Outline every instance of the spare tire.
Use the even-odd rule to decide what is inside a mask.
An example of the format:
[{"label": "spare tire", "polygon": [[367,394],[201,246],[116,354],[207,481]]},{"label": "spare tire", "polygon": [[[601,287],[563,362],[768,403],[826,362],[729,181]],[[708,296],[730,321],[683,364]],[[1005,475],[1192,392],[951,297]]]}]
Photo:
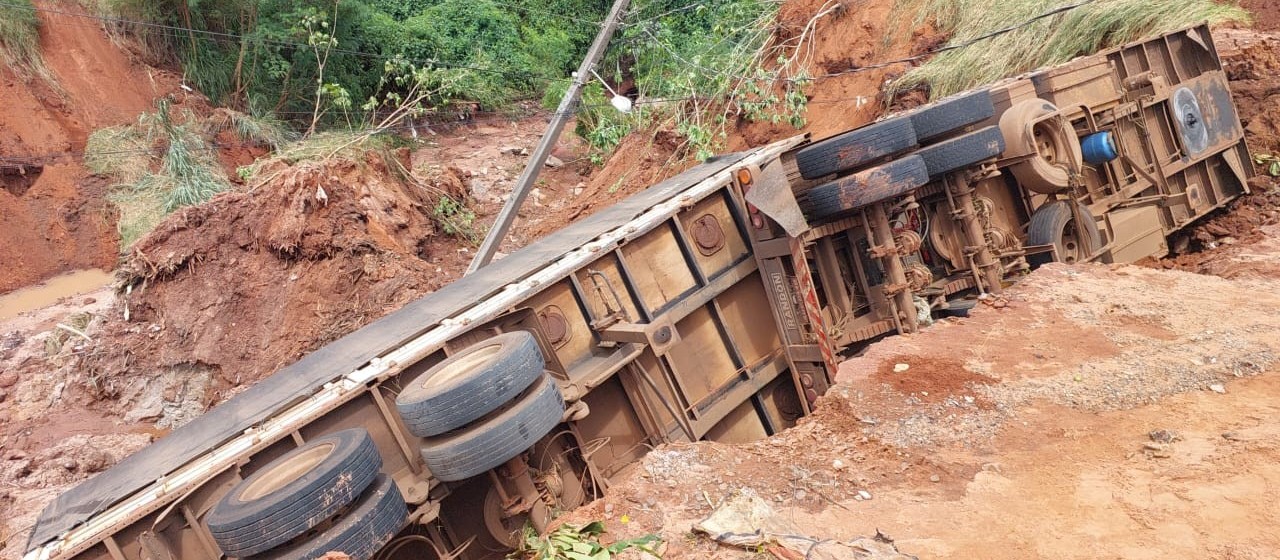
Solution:
[{"label": "spare tire", "polygon": [[796,163],[801,176],[808,180],[856,168],[880,159],[907,151],[916,146],[916,137],[908,117],[896,117],[870,124],[814,143],[799,150],[796,154]]},{"label": "spare tire", "polygon": [[1070,124],[1064,120],[1042,118],[1057,112],[1057,107],[1043,99],[1028,99],[1014,105],[1001,115],[999,125],[1006,142],[1005,158],[1030,156],[1023,160],[1008,167],[1021,186],[1035,192],[1046,194],[1058,193],[1071,186],[1071,169],[1079,170],[1083,168],[1083,156],[1079,140]]},{"label": "spare tire", "polygon": [[[1074,226],[1074,221],[1069,202],[1064,200],[1054,200],[1041,205],[1032,215],[1028,229],[1027,245],[1054,245],[1057,251],[1059,260],[1065,263],[1074,263],[1088,258],[1102,248],[1102,237],[1095,219],[1084,205],[1077,203],[1077,210],[1084,222],[1082,230]],[[1053,260],[1051,254],[1041,253],[1027,256],[1028,263],[1037,267]],[[1083,245],[1087,240],[1088,246]]]},{"label": "spare tire", "polygon": [[358,500],[349,511],[338,518],[335,523],[313,538],[255,557],[254,560],[313,560],[321,557],[327,552],[342,552],[353,560],[369,560],[407,524],[408,516],[407,505],[398,488],[388,476],[379,474],[367,493]]},{"label": "spare tire", "polygon": [[403,390],[396,400],[396,407],[410,432],[419,437],[431,437],[459,428],[497,409],[527,389],[544,372],[545,360],[533,335],[526,331],[511,331],[472,345],[434,366]]},{"label": "spare tire", "polygon": [[923,145],[929,140],[942,136],[950,132],[984,121],[994,115],[994,108],[989,89],[964,92],[947,97],[916,109],[908,114],[918,142]]},{"label": "spare tire", "polygon": [[244,557],[263,552],[293,539],[332,517],[340,510],[353,502],[372,483],[382,466],[382,460],[368,432],[362,428],[353,428],[318,438],[269,463],[238,484],[212,507],[205,520],[215,543],[228,557]]},{"label": "spare tire", "polygon": [[556,384],[549,376],[543,375],[527,392],[509,406],[497,413],[460,430],[424,440],[420,455],[435,478],[447,482],[464,480],[498,466],[529,448],[559,423],[565,410],[565,405]]},{"label": "spare tire", "polygon": [[924,162],[919,156],[912,155],[849,175],[811,189],[802,197],[801,208],[812,222],[828,218],[890,198],[902,195],[927,183],[928,175]]}]

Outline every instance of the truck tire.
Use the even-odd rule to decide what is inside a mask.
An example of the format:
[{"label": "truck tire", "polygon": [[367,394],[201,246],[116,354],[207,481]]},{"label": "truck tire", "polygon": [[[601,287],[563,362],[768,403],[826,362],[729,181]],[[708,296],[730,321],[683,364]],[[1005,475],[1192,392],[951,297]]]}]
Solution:
[{"label": "truck tire", "polygon": [[856,168],[882,158],[905,152],[916,146],[916,137],[909,118],[897,117],[867,125],[814,143],[799,150],[796,154],[796,163],[801,176],[807,179],[815,179],[831,174]]},{"label": "truck tire", "polygon": [[924,161],[929,179],[938,179],[949,172],[965,168],[982,161],[998,157],[1005,149],[1004,139],[999,128],[994,125],[923,148],[917,153]]},{"label": "truck tire", "polygon": [[1057,111],[1056,106],[1042,99],[1030,99],[1017,103],[1000,116],[999,126],[1005,137],[1007,148],[1004,157],[1031,156],[1023,161],[1011,165],[1009,169],[1021,186],[1036,193],[1051,194],[1061,192],[1070,187],[1070,168],[1082,169],[1083,156],[1079,140],[1069,123],[1040,119]]},{"label": "truck tire", "polygon": [[241,482],[217,502],[206,517],[206,523],[215,543],[229,557],[244,557],[263,552],[287,542],[326,521],[357,499],[372,482],[382,466],[382,460],[368,432],[361,427],[334,433],[314,440],[271,462]]},{"label": "truck tire", "polygon": [[[1062,262],[1070,264],[1087,258],[1102,247],[1102,239],[1098,226],[1091,213],[1082,204],[1077,204],[1079,214],[1085,222],[1084,227],[1084,235],[1089,244],[1087,249],[1083,246],[1079,228],[1075,227],[1069,201],[1055,200],[1046,203],[1035,210],[1028,226],[1027,245],[1054,245]],[[1053,261],[1051,254],[1041,253],[1027,256],[1028,263],[1035,267]]]},{"label": "truck tire", "polygon": [[335,523],[313,538],[254,557],[253,560],[314,560],[331,551],[344,553],[353,560],[369,560],[406,525],[408,518],[407,505],[401,493],[389,476],[379,474],[370,488],[348,511],[337,519]]},{"label": "truck tire", "polygon": [[545,374],[523,395],[508,407],[461,430],[425,440],[420,454],[435,478],[447,482],[463,480],[496,467],[529,448],[560,422],[565,406],[555,382]]},{"label": "truck tire", "polygon": [[545,362],[535,337],[527,331],[511,331],[472,345],[434,366],[402,391],[396,400],[396,406],[409,431],[420,437],[436,436],[461,427],[497,409],[527,389],[544,372]]},{"label": "truck tire", "polygon": [[950,132],[984,121],[994,115],[994,106],[988,89],[960,93],[915,109],[909,116],[918,142],[924,144],[929,140],[942,136]]},{"label": "truck tire", "polygon": [[805,194],[801,207],[812,222],[828,218],[890,198],[904,194],[927,183],[928,177],[924,161],[915,154],[882,165],[861,171],[811,189]]}]

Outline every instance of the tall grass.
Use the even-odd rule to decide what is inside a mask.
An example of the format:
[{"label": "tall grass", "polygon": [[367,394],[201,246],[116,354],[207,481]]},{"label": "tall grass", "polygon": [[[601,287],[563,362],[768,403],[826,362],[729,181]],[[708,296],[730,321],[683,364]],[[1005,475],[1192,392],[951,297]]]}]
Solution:
[{"label": "tall grass", "polygon": [[168,213],[183,207],[202,203],[228,187],[228,183],[192,115],[185,115],[185,122],[179,123],[172,118],[167,101],[161,101],[158,112],[142,115],[134,126],[103,128],[90,135],[85,150],[85,165],[95,173],[110,176],[115,180],[109,198],[120,210],[118,225],[122,248],[126,249],[157,225]]},{"label": "tall grass", "polygon": [[[1238,6],[1207,0],[1098,0],[1088,4],[957,50],[941,53],[893,83],[891,89],[901,91],[926,84],[933,98],[942,97],[1036,68],[1062,63],[1075,57],[1152,35],[1207,21],[1211,24],[1250,20],[1248,12]],[[899,9],[918,9],[918,22],[932,19],[939,31],[950,34],[950,44],[958,44],[1025,21],[1054,8],[1075,2],[1068,0],[900,0]]]},{"label": "tall grass", "polygon": [[273,151],[278,151],[300,138],[300,134],[290,128],[286,123],[271,115],[255,116],[228,109],[218,109],[216,113],[211,119],[211,133],[216,134],[225,130],[233,132],[240,140],[270,147]]},{"label": "tall grass", "polygon": [[31,0],[7,0],[0,4],[0,56],[10,67],[43,75],[46,71],[39,50],[39,22]]}]

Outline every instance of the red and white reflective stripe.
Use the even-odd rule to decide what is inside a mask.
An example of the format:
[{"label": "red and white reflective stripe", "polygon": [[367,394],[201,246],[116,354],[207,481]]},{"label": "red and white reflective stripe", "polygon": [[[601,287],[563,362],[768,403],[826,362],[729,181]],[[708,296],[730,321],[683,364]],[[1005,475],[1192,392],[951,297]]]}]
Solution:
[{"label": "red and white reflective stripe", "polygon": [[801,298],[813,332],[817,339],[817,343],[823,356],[829,377],[835,374],[837,365],[832,345],[823,320],[817,293],[804,248],[804,244],[800,239],[792,237],[790,241],[790,249]]}]

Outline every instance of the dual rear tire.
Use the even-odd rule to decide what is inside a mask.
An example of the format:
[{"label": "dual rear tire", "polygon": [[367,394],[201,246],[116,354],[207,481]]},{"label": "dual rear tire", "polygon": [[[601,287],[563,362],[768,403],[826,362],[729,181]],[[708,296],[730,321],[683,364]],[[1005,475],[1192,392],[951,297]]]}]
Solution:
[{"label": "dual rear tire", "polygon": [[228,492],[210,511],[205,520],[215,543],[228,557],[279,560],[308,560],[329,551],[344,552],[354,560],[367,560],[405,526],[408,516],[406,503],[394,483],[381,472],[382,460],[368,432],[361,427],[334,433],[314,440],[267,464]]}]

